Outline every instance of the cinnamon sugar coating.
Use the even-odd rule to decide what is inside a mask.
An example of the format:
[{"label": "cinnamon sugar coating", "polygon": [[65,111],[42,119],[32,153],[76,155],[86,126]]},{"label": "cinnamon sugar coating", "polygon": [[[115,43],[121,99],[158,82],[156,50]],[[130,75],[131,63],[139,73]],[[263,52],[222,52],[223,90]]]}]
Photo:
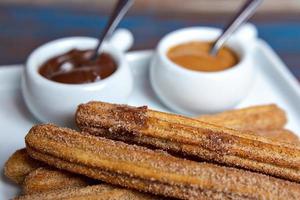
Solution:
[{"label": "cinnamon sugar coating", "polygon": [[223,167],[212,164],[196,162],[175,157],[161,151],[155,151],[139,146],[126,144],[122,142],[89,135],[85,135],[67,128],[60,128],[53,125],[39,125],[32,128],[26,137],[26,144],[29,155],[36,159],[58,168],[83,175],[109,183],[154,194],[184,199],[290,199],[300,199],[300,185],[298,184],[256,173],[227,167]]},{"label": "cinnamon sugar coating", "polygon": [[65,171],[54,169],[43,167],[41,167],[33,171],[28,175],[26,177],[23,184],[23,193],[26,194],[30,194],[37,193],[54,190],[69,188],[86,186],[90,185],[95,184],[95,181],[93,181],[87,178],[74,174]]},{"label": "cinnamon sugar coating", "polygon": [[4,175],[9,179],[14,182],[18,184],[22,184],[25,178],[29,173],[43,165],[40,162],[35,160],[28,156],[28,155],[25,148],[24,149],[20,149],[13,153],[6,162],[4,166]]},{"label": "cinnamon sugar coating", "polygon": [[263,130],[278,130],[283,129],[287,121],[286,115],[284,111],[275,104],[271,104],[267,105],[253,106],[249,107],[235,110],[231,110],[216,114],[210,115],[203,115],[196,118],[202,121],[238,130],[250,131]]},{"label": "cinnamon sugar coating", "polygon": [[29,194],[25,195],[15,198],[15,200],[58,200],[56,199],[63,200],[87,200],[85,199],[92,200],[159,200],[151,197],[151,196],[132,191],[124,189],[118,188],[104,184],[100,184],[102,185],[98,185],[82,187],[69,188],[65,189],[51,191],[33,194]]},{"label": "cinnamon sugar coating", "polygon": [[293,143],[299,145],[300,143],[298,136],[296,134],[289,130],[284,129],[287,119],[285,112],[275,104],[271,104],[267,105],[253,106],[249,107],[240,109],[225,111],[225,112],[209,115],[203,115],[196,118],[201,121],[221,126],[238,130],[242,131],[246,131],[252,134],[266,137],[277,140],[281,142]]},{"label": "cinnamon sugar coating", "polygon": [[[143,109],[122,105],[99,102],[91,102],[79,106],[76,113],[76,121],[77,125],[82,131],[93,135],[102,136],[125,141],[125,142],[148,146],[168,151],[182,157],[188,156],[200,160],[219,163],[228,166],[246,169],[293,181],[300,182],[300,146],[286,143],[282,143],[276,140],[252,134],[248,132],[235,130],[189,118],[178,115],[159,112],[148,109]],[[126,119],[122,116],[123,111],[120,107],[127,110],[127,113],[131,113],[131,118],[141,117],[139,121],[144,121],[138,124]],[[135,112],[128,112],[131,108]]]}]

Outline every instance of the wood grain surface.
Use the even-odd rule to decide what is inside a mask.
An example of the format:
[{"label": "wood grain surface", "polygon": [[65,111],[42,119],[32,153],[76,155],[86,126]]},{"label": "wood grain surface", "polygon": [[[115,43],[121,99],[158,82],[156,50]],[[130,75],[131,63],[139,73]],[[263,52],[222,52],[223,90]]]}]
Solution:
[{"label": "wood grain surface", "polygon": [[[247,0],[135,0],[133,10],[139,11],[152,10],[156,12],[162,12],[191,13],[207,13],[232,12]],[[49,6],[55,5],[64,6],[75,6],[83,8],[84,7],[92,7],[100,9],[109,9],[117,0],[1,0],[0,3],[17,4],[17,5],[24,4],[36,5]],[[264,0],[258,11],[259,12],[274,12],[278,13],[289,12],[300,12],[300,0]]]},{"label": "wood grain surface", "polygon": [[[104,7],[92,6],[88,5],[82,6],[76,3],[67,5],[65,1],[58,5],[54,3],[43,5],[34,1],[30,3],[19,3],[14,0],[8,4],[5,0],[0,5],[0,65],[24,63],[29,53],[35,48],[44,43],[57,38],[72,36],[88,36],[97,37],[105,23],[111,6]],[[129,14],[122,22],[120,26],[131,30],[135,37],[134,50],[141,49],[151,49],[155,47],[160,38],[170,31],[189,26],[210,26],[221,27],[232,17],[232,12],[181,12],[174,10],[169,12],[168,8],[160,9],[149,6],[148,9],[134,9]],[[285,62],[296,77],[300,80],[300,14],[295,7],[289,12],[260,12],[250,21],[257,26],[259,32],[259,36],[268,42],[275,50]]]}]

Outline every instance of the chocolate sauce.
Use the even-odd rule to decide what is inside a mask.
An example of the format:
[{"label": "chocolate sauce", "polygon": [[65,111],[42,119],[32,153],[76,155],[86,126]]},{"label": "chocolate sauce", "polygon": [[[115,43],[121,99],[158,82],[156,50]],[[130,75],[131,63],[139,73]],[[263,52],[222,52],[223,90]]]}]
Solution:
[{"label": "chocolate sauce", "polygon": [[40,66],[39,72],[42,76],[50,80],[57,82],[69,84],[78,84],[96,82],[106,78],[112,74],[117,70],[117,64],[113,58],[109,54],[105,53],[100,54],[94,61],[90,59],[93,52],[92,50],[82,50],[74,49],[66,53],[55,57],[48,60]]}]

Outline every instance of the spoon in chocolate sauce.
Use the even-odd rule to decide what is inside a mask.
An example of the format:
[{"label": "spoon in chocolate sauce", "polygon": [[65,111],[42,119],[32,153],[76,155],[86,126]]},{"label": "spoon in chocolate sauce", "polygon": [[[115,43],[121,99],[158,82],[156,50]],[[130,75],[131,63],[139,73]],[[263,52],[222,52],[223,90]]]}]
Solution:
[{"label": "spoon in chocolate sauce", "polygon": [[210,51],[210,55],[215,56],[218,52],[221,47],[222,49],[222,47],[229,37],[243,24],[253,15],[259,6],[263,1],[264,0],[248,0],[241,8],[233,18],[224,29],[222,33],[216,40],[213,44],[211,49]]},{"label": "spoon in chocolate sauce", "polygon": [[91,59],[91,60],[95,60],[98,56],[99,54],[98,52],[102,45],[105,40],[111,36],[117,26],[124,16],[128,11],[133,4],[134,1],[132,0],[118,0],[118,1],[112,13],[109,18],[109,20],[101,34],[97,45],[92,54]]}]

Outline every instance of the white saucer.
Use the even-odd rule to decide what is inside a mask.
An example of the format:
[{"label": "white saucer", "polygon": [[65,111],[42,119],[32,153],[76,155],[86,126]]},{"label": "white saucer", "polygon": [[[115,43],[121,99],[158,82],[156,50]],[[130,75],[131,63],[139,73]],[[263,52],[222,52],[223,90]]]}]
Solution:
[{"label": "white saucer", "polygon": [[[296,133],[300,136],[300,89],[298,81],[296,79],[273,51],[264,41],[258,40],[256,46],[256,53],[254,57],[255,62],[258,72],[250,94],[237,106],[237,108],[260,104],[275,103],[287,111],[289,121],[287,127]],[[22,71],[22,64],[15,66],[0,67],[0,125],[1,129],[0,138],[0,166],[2,167],[10,155],[18,149],[24,147],[24,137],[29,129],[38,122],[33,118],[26,108],[21,96],[20,85],[20,79]],[[129,100],[129,104],[138,106],[147,105],[151,108],[162,111],[170,112],[158,99],[155,95],[149,83],[148,70],[149,62],[152,55],[152,51],[139,51],[127,53],[127,58],[134,75],[134,90]],[[14,197],[18,192],[18,187],[8,182],[1,174],[0,185],[0,199],[8,199]]]}]

